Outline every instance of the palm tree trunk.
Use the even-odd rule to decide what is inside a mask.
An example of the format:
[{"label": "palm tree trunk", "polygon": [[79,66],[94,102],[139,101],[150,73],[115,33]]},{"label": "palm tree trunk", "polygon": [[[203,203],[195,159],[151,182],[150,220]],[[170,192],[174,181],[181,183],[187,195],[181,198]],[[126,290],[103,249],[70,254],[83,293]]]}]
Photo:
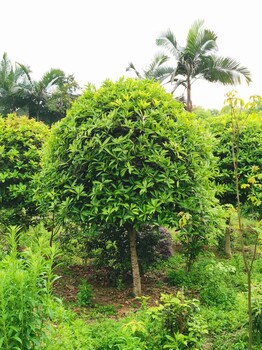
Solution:
[{"label": "palm tree trunk", "polygon": [[186,106],[187,111],[191,113],[193,108],[192,104],[191,93],[191,85],[190,78],[188,78],[187,81],[187,108]]},{"label": "palm tree trunk", "polygon": [[137,233],[133,226],[132,225],[129,229],[129,240],[130,244],[131,264],[132,268],[133,284],[133,291],[135,296],[140,296],[141,294],[141,280],[139,267],[137,253],[136,245],[136,241]]}]

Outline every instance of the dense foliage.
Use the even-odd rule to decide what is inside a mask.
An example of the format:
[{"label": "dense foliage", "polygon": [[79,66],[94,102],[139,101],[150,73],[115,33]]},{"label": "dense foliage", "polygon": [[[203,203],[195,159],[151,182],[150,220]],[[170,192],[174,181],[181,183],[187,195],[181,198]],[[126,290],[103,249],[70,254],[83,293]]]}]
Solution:
[{"label": "dense foliage", "polygon": [[32,200],[33,198],[33,192],[32,177],[40,168],[40,152],[43,144],[49,133],[48,128],[43,124],[27,117],[18,117],[15,115],[10,115],[6,118],[0,117],[0,209],[0,224],[9,225],[28,225],[31,221],[36,213],[36,207]]}]

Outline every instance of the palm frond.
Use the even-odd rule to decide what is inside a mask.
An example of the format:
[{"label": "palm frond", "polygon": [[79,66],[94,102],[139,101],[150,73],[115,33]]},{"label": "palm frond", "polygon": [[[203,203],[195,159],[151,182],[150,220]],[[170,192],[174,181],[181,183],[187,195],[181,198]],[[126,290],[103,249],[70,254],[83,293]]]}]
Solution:
[{"label": "palm frond", "polygon": [[211,82],[219,82],[225,85],[236,85],[241,83],[243,79],[249,84],[252,80],[250,71],[246,67],[242,66],[235,60],[229,57],[219,57],[213,56],[209,62],[210,64],[209,68],[204,71],[203,74],[204,77]]},{"label": "palm frond", "polygon": [[171,75],[174,70],[174,67],[170,67],[166,66],[168,67],[157,67],[154,71],[153,77],[156,81],[157,80],[162,83],[165,80]]},{"label": "palm frond", "polygon": [[187,39],[187,43],[185,49],[185,55],[193,60],[197,59],[203,55],[211,54],[213,51],[217,50],[216,40],[217,38],[216,34],[212,31],[203,28],[204,20],[199,20],[194,22],[188,33]]},{"label": "palm frond", "polygon": [[169,28],[167,31],[161,34],[161,36],[157,39],[156,40],[156,44],[165,48],[174,56],[178,59],[178,55],[180,50],[180,48],[175,37],[173,33]]},{"label": "palm frond", "polygon": [[59,85],[59,83],[63,81],[65,77],[65,73],[62,70],[53,68],[44,74],[41,80],[42,83],[44,87],[48,89],[50,87],[54,85]]},{"label": "palm frond", "polygon": [[205,55],[217,50],[218,49],[216,41],[217,39],[217,35],[212,31],[205,29],[202,36],[199,41],[199,45],[202,55]]},{"label": "palm frond", "polygon": [[176,90],[178,87],[182,86],[186,88],[187,87],[186,82],[187,81],[183,78],[177,78],[172,82],[175,82],[174,86],[171,92],[173,94]]},{"label": "palm frond", "polygon": [[127,66],[126,71],[134,71],[138,78],[141,79],[142,79],[142,76],[141,75],[135,67],[133,63],[131,61],[128,65],[128,68]]},{"label": "palm frond", "polygon": [[147,70],[148,71],[153,71],[165,63],[169,60],[169,57],[163,53],[157,53],[154,57]]},{"label": "palm frond", "polygon": [[21,68],[21,70],[26,76],[29,82],[32,84],[32,82],[30,74],[32,72],[30,68],[30,67],[27,66],[18,62],[15,63]]}]

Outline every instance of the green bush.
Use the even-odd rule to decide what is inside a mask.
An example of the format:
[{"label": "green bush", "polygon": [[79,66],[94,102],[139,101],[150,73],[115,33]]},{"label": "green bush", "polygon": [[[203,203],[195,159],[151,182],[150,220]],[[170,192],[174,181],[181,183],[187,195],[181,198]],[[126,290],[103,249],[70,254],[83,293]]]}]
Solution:
[{"label": "green bush", "polygon": [[189,287],[191,283],[189,274],[184,268],[180,269],[177,269],[176,267],[172,267],[174,268],[168,270],[167,273],[167,279],[169,284],[173,286],[180,287]]},{"label": "green bush", "polygon": [[[205,323],[199,314],[199,306],[197,300],[189,300],[179,293],[175,296],[162,294],[160,303],[154,307],[148,307],[146,302],[142,300],[142,305],[141,309],[134,312],[130,312],[126,317],[120,318],[116,321],[115,319],[99,319],[99,322],[85,322],[79,319],[70,319],[57,323],[55,327],[51,327],[49,331],[49,335],[46,341],[44,349],[49,350],[62,350],[66,349],[73,350],[77,349],[108,350],[133,350],[180,349],[201,349],[206,333],[206,327]],[[179,347],[174,347],[175,341]]]},{"label": "green bush", "polygon": [[91,333],[90,329],[83,320],[77,319],[75,320],[65,321],[60,323],[55,327],[49,327],[49,331],[48,338],[46,338],[45,345],[42,349],[49,350],[78,350],[82,349],[89,350],[96,350],[95,344],[95,340],[90,337],[90,333]]},{"label": "green bush", "polygon": [[78,288],[77,299],[78,302],[80,306],[85,306],[91,304],[92,300],[93,294],[91,287],[87,282],[86,280],[82,280]]},{"label": "green bush", "polygon": [[172,265],[167,268],[167,277],[169,284],[179,287],[184,287],[187,289],[193,289],[199,293],[200,300],[203,304],[211,306],[214,305],[224,308],[233,306],[236,298],[236,292],[234,289],[234,285],[236,278],[236,268],[227,261],[223,262],[215,260],[211,255],[210,257],[204,257],[196,261],[189,273],[187,272],[182,264],[180,266]]},{"label": "green bush", "polygon": [[236,293],[233,288],[232,283],[230,286],[230,276],[235,273],[234,267],[226,265],[220,262],[216,262],[208,264],[203,272],[204,278],[204,282],[201,288],[200,293],[200,298],[201,302],[207,305],[218,305],[221,307],[229,308],[234,306],[236,297]]},{"label": "green bush", "polygon": [[179,291],[176,296],[164,294],[161,295],[161,301],[160,305],[154,308],[150,308],[148,311],[150,314],[153,322],[160,322],[162,326],[164,336],[163,345],[163,349],[201,349],[205,334],[207,334],[207,327],[203,319],[198,314],[200,310],[199,307],[199,301],[195,299],[188,299]]},{"label": "green bush", "polygon": [[48,135],[48,128],[43,123],[37,122],[33,119],[29,119],[25,116],[21,117],[14,115],[10,115],[6,118],[0,117],[0,225],[19,225],[28,226],[36,212],[36,206],[32,201],[34,189],[32,183],[32,178],[36,172],[40,170],[40,158],[41,148]]}]

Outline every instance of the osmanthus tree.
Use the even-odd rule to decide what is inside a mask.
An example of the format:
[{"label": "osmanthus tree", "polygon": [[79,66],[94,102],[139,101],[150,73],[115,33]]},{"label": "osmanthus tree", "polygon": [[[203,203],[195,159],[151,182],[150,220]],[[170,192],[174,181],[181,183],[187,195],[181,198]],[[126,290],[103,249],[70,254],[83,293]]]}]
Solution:
[{"label": "osmanthus tree", "polygon": [[0,117],[0,224],[5,225],[13,225],[28,226],[33,216],[36,215],[36,205],[32,201],[34,189],[33,190],[32,178],[40,169],[40,158],[41,148],[45,140],[49,134],[49,130],[47,126],[40,122],[38,122],[25,116],[19,117],[15,115],[10,115],[6,118]]},{"label": "osmanthus tree", "polygon": [[44,153],[42,174],[39,178],[40,185],[38,194],[42,204],[48,208],[48,200],[55,195],[55,201],[61,205],[56,208],[66,207],[68,218],[76,222],[86,224],[91,234],[102,227],[103,230],[122,227],[128,230],[134,290],[135,295],[141,294],[141,283],[136,244],[137,233],[142,224],[177,226],[181,217],[176,213],[189,212],[194,219],[194,235],[202,237],[213,231],[216,221],[214,211],[216,204],[213,187],[210,180],[214,172],[214,158],[212,154],[212,137],[198,126],[194,118],[186,113],[181,105],[157,83],[149,80],[121,79],[115,83],[108,80],[97,90],[90,84],[81,96],[73,105],[67,116],[53,127],[49,141]]}]

